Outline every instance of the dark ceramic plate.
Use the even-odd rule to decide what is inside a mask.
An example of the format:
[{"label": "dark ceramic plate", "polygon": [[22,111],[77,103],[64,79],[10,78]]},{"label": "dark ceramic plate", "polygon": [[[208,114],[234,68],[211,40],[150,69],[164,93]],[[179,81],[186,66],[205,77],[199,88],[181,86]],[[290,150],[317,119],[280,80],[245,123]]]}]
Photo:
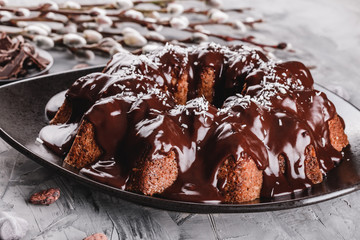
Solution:
[{"label": "dark ceramic plate", "polygon": [[46,167],[56,170],[59,174],[70,177],[93,188],[116,195],[125,200],[152,207],[168,210],[199,213],[232,212],[254,212],[285,209],[303,206],[320,202],[352,192],[360,188],[360,125],[358,121],[360,117],[360,111],[349,103],[323,88],[319,86],[315,88],[325,92],[335,105],[339,113],[344,119],[347,126],[346,130],[351,144],[345,151],[344,159],[338,167],[330,171],[324,182],[296,196],[287,196],[277,199],[264,199],[244,204],[209,204],[182,202],[146,196],[129,192],[99,183],[62,167],[62,159],[52,153],[39,143],[35,141],[41,128],[47,124],[44,109],[47,102],[54,94],[66,89],[79,77],[92,72],[99,71],[103,68],[97,67],[34,78],[21,81],[0,87],[0,136],[21,153]]},{"label": "dark ceramic plate", "polygon": [[46,67],[46,68],[41,71],[34,71],[30,73],[29,72],[26,76],[18,78],[14,78],[2,80],[0,80],[0,84],[3,84],[17,81],[29,78],[46,74],[50,69],[53,66],[54,60],[51,54],[48,52],[44,50],[36,48],[40,56],[48,60],[49,60],[49,64]]}]

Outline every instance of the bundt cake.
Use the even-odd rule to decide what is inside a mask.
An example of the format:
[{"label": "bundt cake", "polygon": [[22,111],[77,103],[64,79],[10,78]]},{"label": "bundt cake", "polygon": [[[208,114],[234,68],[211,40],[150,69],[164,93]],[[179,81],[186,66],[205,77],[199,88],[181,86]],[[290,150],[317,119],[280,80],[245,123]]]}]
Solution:
[{"label": "bundt cake", "polygon": [[46,145],[65,158],[64,163],[80,170],[80,174],[112,186],[138,193],[185,201],[202,202],[238,203],[253,200],[260,197],[269,198],[297,192],[323,181],[324,175],[342,159],[342,149],[349,144],[344,129],[344,122],[337,114],[334,106],[321,91],[314,90],[312,77],[308,69],[300,62],[275,62],[270,60],[260,51],[243,46],[228,47],[209,43],[187,48],[169,45],[145,55],[134,55],[130,53],[116,53],[101,73],[92,73],[77,80],[68,90],[64,102],[48,125],[41,130],[40,137]]}]

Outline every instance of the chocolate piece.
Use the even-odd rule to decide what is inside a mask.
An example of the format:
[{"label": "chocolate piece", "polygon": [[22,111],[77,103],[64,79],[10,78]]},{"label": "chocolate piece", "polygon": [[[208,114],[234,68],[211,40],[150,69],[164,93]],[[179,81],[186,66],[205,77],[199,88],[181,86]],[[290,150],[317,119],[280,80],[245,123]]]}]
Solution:
[{"label": "chocolate piece", "polygon": [[56,188],[51,188],[46,190],[45,190],[32,194],[29,200],[30,203],[38,205],[49,205],[57,201],[60,196],[60,189]]},{"label": "chocolate piece", "polygon": [[102,233],[97,233],[93,234],[83,239],[84,240],[106,240],[108,239],[106,235]]},{"label": "chocolate piece", "polygon": [[22,77],[26,76],[30,71],[41,71],[45,69],[50,62],[46,59],[39,55],[34,46],[30,44],[25,42],[22,36],[18,36],[12,39],[4,33],[0,33],[0,80],[5,80]]}]

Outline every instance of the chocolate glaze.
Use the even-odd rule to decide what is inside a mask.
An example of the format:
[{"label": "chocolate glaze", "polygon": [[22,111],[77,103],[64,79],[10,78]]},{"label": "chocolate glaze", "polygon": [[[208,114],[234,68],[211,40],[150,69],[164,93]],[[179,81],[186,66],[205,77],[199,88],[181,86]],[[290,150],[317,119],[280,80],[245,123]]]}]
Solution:
[{"label": "chocolate glaze", "polygon": [[[313,80],[309,71],[304,65],[298,62],[276,63],[267,59],[261,52],[243,46],[225,47],[213,43],[198,47],[184,48],[167,45],[162,49],[148,55],[136,56],[128,54],[116,54],[101,73],[94,73],[78,79],[67,92],[66,97],[72,103],[73,109],[72,117],[65,126],[86,119],[94,125],[97,144],[105,151],[99,161],[82,169],[81,173],[98,181],[120,188],[125,189],[132,169],[145,155],[148,160],[164,158],[171,150],[175,151],[179,169],[178,179],[160,196],[171,199],[198,202],[224,202],[220,192],[225,183],[217,180],[217,172],[222,162],[229,157],[237,159],[246,154],[254,160],[258,168],[263,170],[263,178],[262,197],[272,197],[304,189],[312,185],[305,173],[305,151],[308,146],[314,146],[322,172],[327,173],[341,158],[341,153],[335,150],[330,143],[327,121],[333,118],[336,113],[335,108],[325,94],[313,89]],[[214,100],[211,104],[198,94],[198,86],[201,70],[209,66],[215,71]],[[174,74],[178,78],[184,73],[188,73],[188,102],[184,105],[176,105],[173,94],[177,87],[172,80]],[[286,159],[286,171],[281,173],[278,159],[280,155]],[[45,139],[40,135],[52,148],[60,145],[49,139]]]},{"label": "chocolate glaze", "polygon": [[68,90],[65,90],[53,96],[48,102],[45,107],[45,113],[48,120],[50,120],[54,117],[56,113],[63,103],[65,99],[65,95],[67,91]]},{"label": "chocolate glaze", "polygon": [[58,155],[61,156],[65,156],[70,149],[71,146],[74,138],[77,132],[78,124],[76,123],[70,123],[72,124],[54,125],[49,125],[45,127],[40,131],[39,136],[44,142],[45,146],[46,146]]}]

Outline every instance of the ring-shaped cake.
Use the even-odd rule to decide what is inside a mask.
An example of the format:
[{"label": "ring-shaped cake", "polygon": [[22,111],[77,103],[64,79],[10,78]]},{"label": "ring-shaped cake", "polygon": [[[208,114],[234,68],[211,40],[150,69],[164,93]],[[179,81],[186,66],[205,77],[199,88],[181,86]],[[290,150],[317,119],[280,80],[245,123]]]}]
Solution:
[{"label": "ring-shaped cake", "polygon": [[277,62],[270,60],[260,51],[244,46],[227,47],[212,43],[193,47],[181,47],[168,44],[164,47],[144,55],[134,55],[130,53],[116,53],[101,73],[92,73],[77,80],[67,91],[65,100],[48,125],[41,130],[40,137],[48,147],[65,157],[64,163],[80,170],[80,173],[96,180],[125,190],[177,200],[199,202],[241,203],[263,197],[269,198],[298,192],[322,181],[327,172],[340,162],[343,148],[349,144],[344,130],[345,124],[325,94],[314,89],[312,76],[307,68],[300,62]]}]

